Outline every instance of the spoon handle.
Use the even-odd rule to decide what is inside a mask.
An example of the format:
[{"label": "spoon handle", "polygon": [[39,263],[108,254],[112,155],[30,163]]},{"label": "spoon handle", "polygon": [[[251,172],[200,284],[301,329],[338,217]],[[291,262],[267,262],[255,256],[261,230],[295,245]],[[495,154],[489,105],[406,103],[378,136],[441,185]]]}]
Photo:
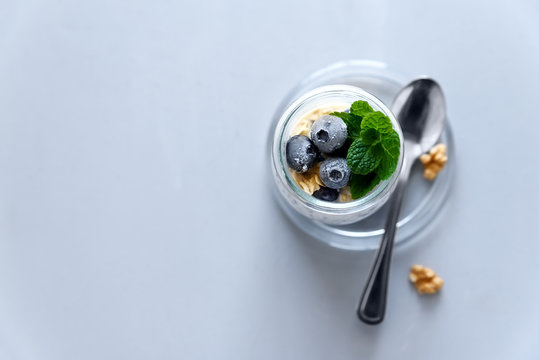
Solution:
[{"label": "spoon handle", "polygon": [[385,314],[390,267],[392,253],[396,231],[396,227],[398,220],[410,173],[411,164],[406,158],[394,193],[389,202],[389,211],[385,226],[385,230],[381,242],[380,246],[376,253],[375,260],[370,272],[358,305],[357,314],[360,320],[368,324],[374,325],[382,322]]}]

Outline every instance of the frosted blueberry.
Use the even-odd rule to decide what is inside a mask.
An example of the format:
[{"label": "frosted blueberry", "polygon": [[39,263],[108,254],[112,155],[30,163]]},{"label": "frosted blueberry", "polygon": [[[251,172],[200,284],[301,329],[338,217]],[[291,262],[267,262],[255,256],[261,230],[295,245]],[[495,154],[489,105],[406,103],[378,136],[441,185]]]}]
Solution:
[{"label": "frosted blueberry", "polygon": [[300,173],[304,173],[314,166],[318,159],[319,159],[320,153],[318,149],[309,138],[303,135],[296,135],[289,139],[286,145],[286,159],[290,168]]},{"label": "frosted blueberry", "polygon": [[342,158],[329,158],[322,162],[320,166],[319,173],[320,178],[326,187],[333,189],[340,189],[347,185],[350,177],[351,172],[347,165],[346,159]]},{"label": "frosted blueberry", "polygon": [[322,153],[331,153],[340,148],[345,144],[348,135],[347,126],[341,118],[330,115],[325,115],[314,122],[312,126],[310,135],[312,140]]},{"label": "frosted blueberry", "polygon": [[313,195],[315,198],[326,201],[335,201],[339,196],[339,191],[335,189],[331,189],[326,187],[320,187],[320,189],[314,192]]}]

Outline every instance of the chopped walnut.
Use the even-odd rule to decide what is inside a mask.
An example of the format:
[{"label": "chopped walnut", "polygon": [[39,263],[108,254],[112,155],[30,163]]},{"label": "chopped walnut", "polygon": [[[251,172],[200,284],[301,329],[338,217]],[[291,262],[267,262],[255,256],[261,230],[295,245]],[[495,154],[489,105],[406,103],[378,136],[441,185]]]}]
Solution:
[{"label": "chopped walnut", "polygon": [[433,294],[439,291],[442,287],[444,283],[442,279],[431,269],[420,265],[413,265],[410,270],[409,278],[416,288],[419,294]]},{"label": "chopped walnut", "polygon": [[424,177],[431,181],[435,179],[439,171],[441,171],[445,165],[447,163],[448,159],[446,155],[447,148],[445,144],[438,144],[433,147],[427,154],[423,154],[420,158],[420,160],[424,167]]}]

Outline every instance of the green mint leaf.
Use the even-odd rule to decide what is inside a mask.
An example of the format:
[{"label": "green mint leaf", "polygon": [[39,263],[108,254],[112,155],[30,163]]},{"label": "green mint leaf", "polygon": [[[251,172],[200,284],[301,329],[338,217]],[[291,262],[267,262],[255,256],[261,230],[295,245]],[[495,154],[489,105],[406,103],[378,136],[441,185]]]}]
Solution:
[{"label": "green mint leaf", "polygon": [[380,142],[381,140],[381,135],[378,131],[378,130],[371,128],[366,128],[360,131],[360,138],[363,143],[367,145],[373,145]]},{"label": "green mint leaf", "polygon": [[377,156],[377,152],[375,146],[369,145],[364,144],[360,139],[356,139],[351,145],[348,151],[347,158],[347,164],[351,171],[356,174],[365,175],[375,170],[378,166],[382,157]]},{"label": "green mint leaf", "polygon": [[356,101],[352,105],[349,113],[333,113],[332,115],[341,117],[348,127],[349,141],[353,140],[347,152],[347,163],[352,172],[350,179],[350,187],[353,200],[366,195],[376,187],[381,181],[389,178],[396,170],[400,154],[400,148],[401,144],[399,136],[393,127],[389,118],[381,112],[373,110],[366,101]]},{"label": "green mint leaf", "polygon": [[365,175],[351,174],[350,181],[350,188],[351,194],[353,199],[357,199],[362,197],[366,195],[375,188],[375,187],[381,180],[375,172]]},{"label": "green mint leaf", "polygon": [[368,114],[373,112],[373,110],[371,106],[365,101],[364,101],[359,100],[354,102],[351,106],[350,113],[362,117]]},{"label": "green mint leaf", "polygon": [[400,154],[400,140],[398,135],[393,129],[391,133],[386,134],[382,134],[381,142],[376,145],[376,149],[374,151],[375,155],[379,160],[378,166],[375,170],[376,174],[383,180],[387,179],[395,172]]},{"label": "green mint leaf", "polygon": [[348,137],[354,139],[359,138],[361,129],[362,117],[353,114],[342,112],[334,112],[329,115],[336,116],[342,119],[346,123],[348,133]]},{"label": "green mint leaf", "polygon": [[362,126],[362,129],[371,128],[377,130],[381,133],[389,133],[393,131],[392,124],[390,120],[387,116],[380,112],[374,112],[364,116],[361,126]]}]

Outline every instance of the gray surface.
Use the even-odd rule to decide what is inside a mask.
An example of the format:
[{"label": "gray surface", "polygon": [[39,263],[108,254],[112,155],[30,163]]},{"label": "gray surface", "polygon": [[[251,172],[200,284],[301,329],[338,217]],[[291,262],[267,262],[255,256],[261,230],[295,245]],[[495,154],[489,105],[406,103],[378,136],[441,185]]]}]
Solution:
[{"label": "gray surface", "polygon": [[[244,2],[71,2],[31,0],[0,2],[0,359],[15,359],[376,359],[537,358],[539,249],[535,227],[539,213],[537,126],[539,6],[533,0],[508,3],[454,1],[437,4],[417,1]],[[387,319],[379,328],[358,323],[353,312],[373,254],[336,252],[312,241],[290,225],[271,200],[265,181],[265,142],[270,116],[283,95],[306,74],[336,60],[372,57],[413,74],[430,73],[444,86],[457,144],[458,170],[455,187],[441,221],[415,243],[395,253]],[[408,267],[416,261],[434,267],[447,282],[440,296],[419,298],[406,280]]]}]

